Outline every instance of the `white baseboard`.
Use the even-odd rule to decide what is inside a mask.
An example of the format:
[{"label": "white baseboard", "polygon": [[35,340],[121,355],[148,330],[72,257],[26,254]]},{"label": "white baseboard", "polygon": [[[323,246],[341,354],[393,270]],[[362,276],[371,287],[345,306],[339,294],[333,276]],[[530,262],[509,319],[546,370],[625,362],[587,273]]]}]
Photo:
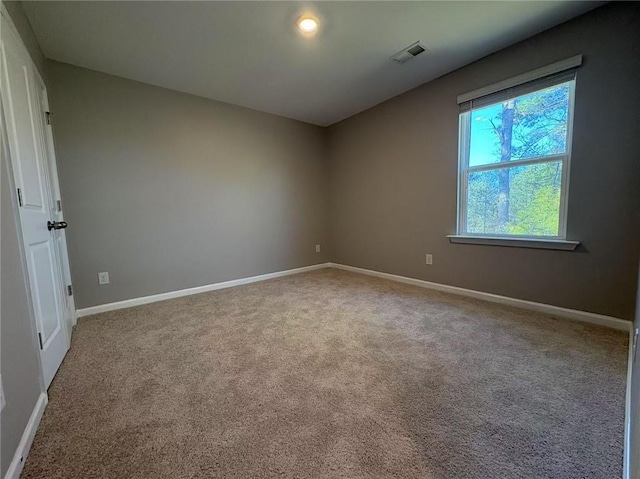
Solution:
[{"label": "white baseboard", "polygon": [[633,322],[608,316],[519,299],[478,291],[386,273],[335,263],[322,263],[315,265],[217,283],[186,289],[110,303],[95,306],[76,310],[76,317],[79,318],[90,315],[186,296],[287,276],[329,267],[350,271],[440,291],[522,308],[608,327],[619,330],[628,331],[632,328]]},{"label": "white baseboard", "polygon": [[329,267],[329,263],[322,263],[314,265],[287,270],[244,278],[217,283],[175,291],[110,303],[95,306],[76,310],[76,318],[80,318],[85,316],[152,303],[166,300],[181,297],[212,291],[238,286],[301,273]]},{"label": "white baseboard", "polygon": [[329,263],[330,267],[391,280],[430,289],[484,300],[488,301],[522,308],[585,322],[606,326],[618,330],[629,331],[634,323],[630,321],[598,314],[565,308],[483,292],[396,275],[335,263]]},{"label": "white baseboard", "polygon": [[28,422],[14,456],[5,476],[5,479],[18,479],[21,473],[29,451],[33,442],[37,429],[48,401],[47,394],[43,391],[40,395]]}]

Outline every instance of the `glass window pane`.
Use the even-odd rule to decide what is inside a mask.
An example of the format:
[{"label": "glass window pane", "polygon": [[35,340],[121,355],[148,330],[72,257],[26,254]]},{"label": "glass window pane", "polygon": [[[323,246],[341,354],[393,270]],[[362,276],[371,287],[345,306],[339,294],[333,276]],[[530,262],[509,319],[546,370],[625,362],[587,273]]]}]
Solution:
[{"label": "glass window pane", "polygon": [[467,233],[493,235],[559,236],[559,229],[562,164],[561,160],[531,165],[509,167],[500,169],[469,173],[467,196]]},{"label": "glass window pane", "polygon": [[571,81],[506,101],[471,111],[471,122],[469,166],[475,166],[557,154],[565,154],[567,147],[567,127]]}]

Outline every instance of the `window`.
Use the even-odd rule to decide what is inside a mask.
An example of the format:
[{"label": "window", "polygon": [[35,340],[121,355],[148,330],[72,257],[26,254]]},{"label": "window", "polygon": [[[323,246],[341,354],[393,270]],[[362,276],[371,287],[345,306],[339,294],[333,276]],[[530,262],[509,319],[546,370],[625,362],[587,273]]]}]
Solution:
[{"label": "window", "polygon": [[566,214],[575,78],[575,70],[558,73],[487,94],[461,103],[460,123],[458,235],[506,238],[564,240],[566,236]]}]

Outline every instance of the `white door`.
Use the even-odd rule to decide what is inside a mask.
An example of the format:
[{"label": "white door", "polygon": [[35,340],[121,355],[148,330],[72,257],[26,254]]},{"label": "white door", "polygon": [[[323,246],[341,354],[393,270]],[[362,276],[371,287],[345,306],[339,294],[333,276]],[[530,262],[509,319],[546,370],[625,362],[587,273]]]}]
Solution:
[{"label": "white door", "polygon": [[[45,385],[48,387],[68,350],[69,344],[65,291],[62,263],[67,257],[62,258],[59,249],[64,245],[57,230],[48,228],[52,222],[60,221],[56,211],[56,178],[47,145],[45,118],[42,108],[42,82],[24,46],[10,24],[3,15],[1,29],[1,70],[2,104],[19,208],[24,248],[28,270],[29,282],[39,343]],[[65,224],[53,223],[57,228]]]},{"label": "white door", "polygon": [[[64,220],[57,170],[53,141],[51,122],[45,119],[50,119],[48,97],[44,83],[38,74],[35,79],[37,93],[41,110],[41,124],[43,128],[44,142],[43,153],[51,175],[50,182],[53,202],[52,221],[61,224],[66,224]],[[65,229],[52,229],[59,267],[61,285],[62,285],[61,295],[63,299],[63,307],[68,341],[70,345],[72,328],[75,324],[75,305],[72,293],[71,279]]]}]

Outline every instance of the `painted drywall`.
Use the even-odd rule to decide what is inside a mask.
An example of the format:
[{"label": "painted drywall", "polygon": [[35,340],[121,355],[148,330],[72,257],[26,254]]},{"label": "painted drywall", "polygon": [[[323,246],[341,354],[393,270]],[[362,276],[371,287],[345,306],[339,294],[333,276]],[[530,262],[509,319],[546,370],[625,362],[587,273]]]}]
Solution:
[{"label": "painted drywall", "polygon": [[0,193],[2,225],[0,229],[0,264],[2,265],[0,275],[0,295],[1,299],[0,316],[0,365],[6,404],[1,413],[0,477],[4,477],[24,432],[26,426],[40,394],[41,386],[39,366],[29,305],[24,265],[19,244],[17,216],[17,208],[10,183],[10,167],[5,149],[1,147],[0,182]]},{"label": "painted drywall", "polygon": [[[325,131],[319,127],[52,61],[48,65],[53,126],[65,219],[69,224],[67,235],[76,305],[80,308],[300,267],[328,261],[326,226],[326,195],[328,175],[325,148]],[[98,272],[109,272],[110,285],[98,285]],[[321,244],[321,252],[316,254],[315,245]]]},{"label": "painted drywall", "polygon": [[[12,173],[4,136],[0,146],[0,213],[2,220],[0,231],[0,305],[0,367],[6,403],[1,413],[0,424],[0,478],[5,476],[43,387],[41,379],[34,327],[31,313],[26,280],[26,269],[20,249],[19,220],[11,179]],[[4,2],[10,17],[39,69],[44,65],[43,60],[38,66],[38,59],[44,59],[38,46],[30,26],[18,2]],[[41,72],[44,78],[44,68]]]},{"label": "painted drywall", "polygon": [[5,1],[1,2],[5,7],[14,25],[18,31],[24,44],[28,51],[35,65],[46,84],[47,77],[46,73],[46,61],[43,53],[33,31],[30,23],[23,8],[23,2],[19,1]]},{"label": "painted drywall", "polygon": [[[634,313],[638,260],[640,187],[639,137],[640,75],[638,32],[640,28],[640,4],[612,3],[531,38],[395,98],[329,128],[331,261],[339,263],[631,320]],[[450,244],[445,235],[456,233],[458,114],[456,96],[577,54],[585,55],[577,78],[573,145],[568,208],[568,238],[583,242],[576,252]],[[425,265],[425,253],[433,253],[433,266]]]}]

